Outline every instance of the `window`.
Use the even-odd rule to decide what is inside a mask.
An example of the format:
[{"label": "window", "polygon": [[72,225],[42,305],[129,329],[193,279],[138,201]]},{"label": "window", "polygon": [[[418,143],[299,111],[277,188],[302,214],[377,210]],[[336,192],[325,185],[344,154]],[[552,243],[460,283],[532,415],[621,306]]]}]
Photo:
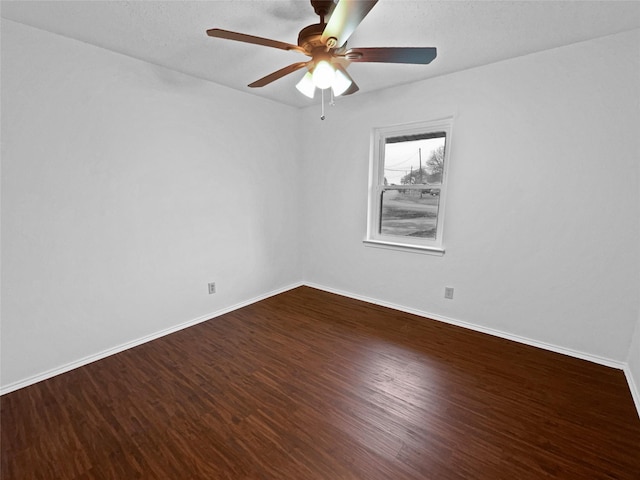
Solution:
[{"label": "window", "polygon": [[370,245],[413,250],[427,253],[444,254],[443,231],[447,176],[452,126],[452,118],[434,121],[375,129],[372,136],[367,236],[365,242]]}]

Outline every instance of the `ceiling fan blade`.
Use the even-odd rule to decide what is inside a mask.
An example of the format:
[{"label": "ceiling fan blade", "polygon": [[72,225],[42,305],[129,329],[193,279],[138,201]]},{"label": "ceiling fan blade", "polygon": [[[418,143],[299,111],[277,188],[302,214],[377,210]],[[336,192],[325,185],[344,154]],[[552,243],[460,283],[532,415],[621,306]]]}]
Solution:
[{"label": "ceiling fan blade", "polygon": [[378,0],[340,0],[334,9],[320,39],[325,45],[330,38],[336,38],[336,43],[335,47],[341,47],[348,39],[373,7],[374,7]]},{"label": "ceiling fan blade", "polygon": [[306,54],[303,48],[296,45],[265,38],[235,32],[221,29],[214,28],[207,30],[207,36],[226,39],[259,45],[286,50],[294,50]]},{"label": "ceiling fan blade", "polygon": [[261,87],[266,85],[274,81],[298,70],[307,66],[309,62],[299,62],[290,65],[268,75],[248,85],[248,86],[252,88]]},{"label": "ceiling fan blade", "polygon": [[350,95],[357,92],[359,89],[358,85],[354,82],[352,82],[351,86],[340,96],[343,96]]},{"label": "ceiling fan blade", "polygon": [[429,47],[389,47],[387,48],[353,48],[344,53],[344,57],[351,62],[372,62],[395,63],[418,64],[428,64],[437,57],[437,48]]}]

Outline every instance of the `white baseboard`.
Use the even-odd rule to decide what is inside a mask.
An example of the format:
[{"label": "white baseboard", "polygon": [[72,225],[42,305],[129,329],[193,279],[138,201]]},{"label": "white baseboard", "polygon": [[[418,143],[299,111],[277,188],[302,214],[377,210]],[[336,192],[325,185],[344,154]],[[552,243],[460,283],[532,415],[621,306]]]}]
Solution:
[{"label": "white baseboard", "polygon": [[0,388],[0,396],[58,375],[126,350],[233,311],[273,296],[304,285],[321,290],[373,304],[458,326],[483,333],[577,358],[624,371],[633,398],[640,417],[640,392],[626,363],[519,336],[455,319],[433,314],[391,303],[309,282],[295,283],[191,320],[114,347],[47,371],[10,384]]},{"label": "white baseboard", "polygon": [[640,416],[640,388],[635,382],[632,374],[627,363],[579,351],[535,340],[501,331],[438,315],[433,314],[387,302],[382,301],[361,295],[304,281],[304,285],[321,290],[347,297],[390,308],[408,313],[476,331],[498,337],[572,357],[588,361],[605,366],[621,370],[624,372],[639,418]]},{"label": "white baseboard", "polygon": [[0,396],[67,372],[115,354],[140,345],[159,338],[217,317],[265,299],[298,287],[304,284],[301,282],[286,286],[281,288],[211,313],[206,314],[199,317],[151,334],[145,336],[69,363],[64,365],[7,385],[0,388]]},{"label": "white baseboard", "polygon": [[631,392],[632,397],[635,404],[638,415],[640,418],[640,385],[636,384],[634,378],[630,369],[628,365],[625,365],[624,369],[624,373]]},{"label": "white baseboard", "polygon": [[622,370],[626,367],[626,363],[575,350],[520,336],[494,329],[439,315],[433,314],[399,305],[352,293],[308,282],[303,283],[310,287],[347,297],[386,307],[453,325],[498,337],[561,354],[580,359],[585,360],[598,364]]}]

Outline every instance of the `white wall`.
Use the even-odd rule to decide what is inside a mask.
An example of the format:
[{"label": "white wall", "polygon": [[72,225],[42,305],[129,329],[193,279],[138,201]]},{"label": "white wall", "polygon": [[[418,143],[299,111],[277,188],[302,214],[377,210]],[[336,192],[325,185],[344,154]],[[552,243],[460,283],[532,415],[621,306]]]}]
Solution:
[{"label": "white wall", "polygon": [[[389,90],[340,99],[321,123],[318,106],[299,111],[61,37],[2,20],[2,389],[96,354],[305,280],[311,283],[494,330],[629,365],[639,385],[640,327],[633,328],[639,320],[640,200],[638,84],[640,31],[630,32],[507,61]],[[444,257],[404,253],[364,246],[370,128],[434,118],[455,114]],[[443,300],[444,285],[456,287],[454,301]],[[297,202],[295,185],[304,180],[305,201]],[[208,281],[217,281],[218,294],[206,295]],[[356,63],[349,70],[366,92]]]},{"label": "white wall", "polygon": [[[640,303],[639,301],[638,312],[638,319],[632,338],[627,359],[627,365],[625,372],[635,403],[639,416],[640,414]],[[640,168],[638,174],[638,181],[640,186]],[[637,153],[638,158],[640,159],[640,147]],[[637,266],[640,273],[640,265]],[[640,248],[640,242],[637,247]]]},{"label": "white wall", "polygon": [[[291,189],[299,175],[295,130],[299,111],[91,46],[4,20],[2,24],[2,383],[3,389],[87,357],[299,282],[297,210]],[[207,282],[216,281],[218,293],[208,296]]]},{"label": "white wall", "polygon": [[[304,109],[306,153],[303,178],[314,179],[307,186],[304,250],[306,282],[519,337],[612,364],[626,361],[639,306],[639,187],[638,183],[640,31],[634,31],[551,50],[384,91],[341,99],[322,123],[317,106]],[[454,121],[443,257],[394,251],[364,246],[367,198],[370,130],[375,127],[437,118],[454,114]],[[356,63],[349,70],[364,92],[368,79],[359,77]],[[455,287],[455,299],[443,299],[445,285]]]}]

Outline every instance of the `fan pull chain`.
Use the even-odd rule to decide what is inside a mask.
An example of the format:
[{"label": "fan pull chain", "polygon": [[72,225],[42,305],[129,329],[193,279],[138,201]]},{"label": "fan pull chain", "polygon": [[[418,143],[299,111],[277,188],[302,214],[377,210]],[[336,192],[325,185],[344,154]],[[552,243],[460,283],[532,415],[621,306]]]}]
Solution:
[{"label": "fan pull chain", "polygon": [[325,120],[325,116],[324,93],[324,89],[321,89],[321,100],[322,98],[321,107],[321,115],[320,119],[322,120]]},{"label": "fan pull chain", "polygon": [[331,92],[329,105],[332,107],[335,106],[335,99],[334,95],[333,88],[330,89]]}]

